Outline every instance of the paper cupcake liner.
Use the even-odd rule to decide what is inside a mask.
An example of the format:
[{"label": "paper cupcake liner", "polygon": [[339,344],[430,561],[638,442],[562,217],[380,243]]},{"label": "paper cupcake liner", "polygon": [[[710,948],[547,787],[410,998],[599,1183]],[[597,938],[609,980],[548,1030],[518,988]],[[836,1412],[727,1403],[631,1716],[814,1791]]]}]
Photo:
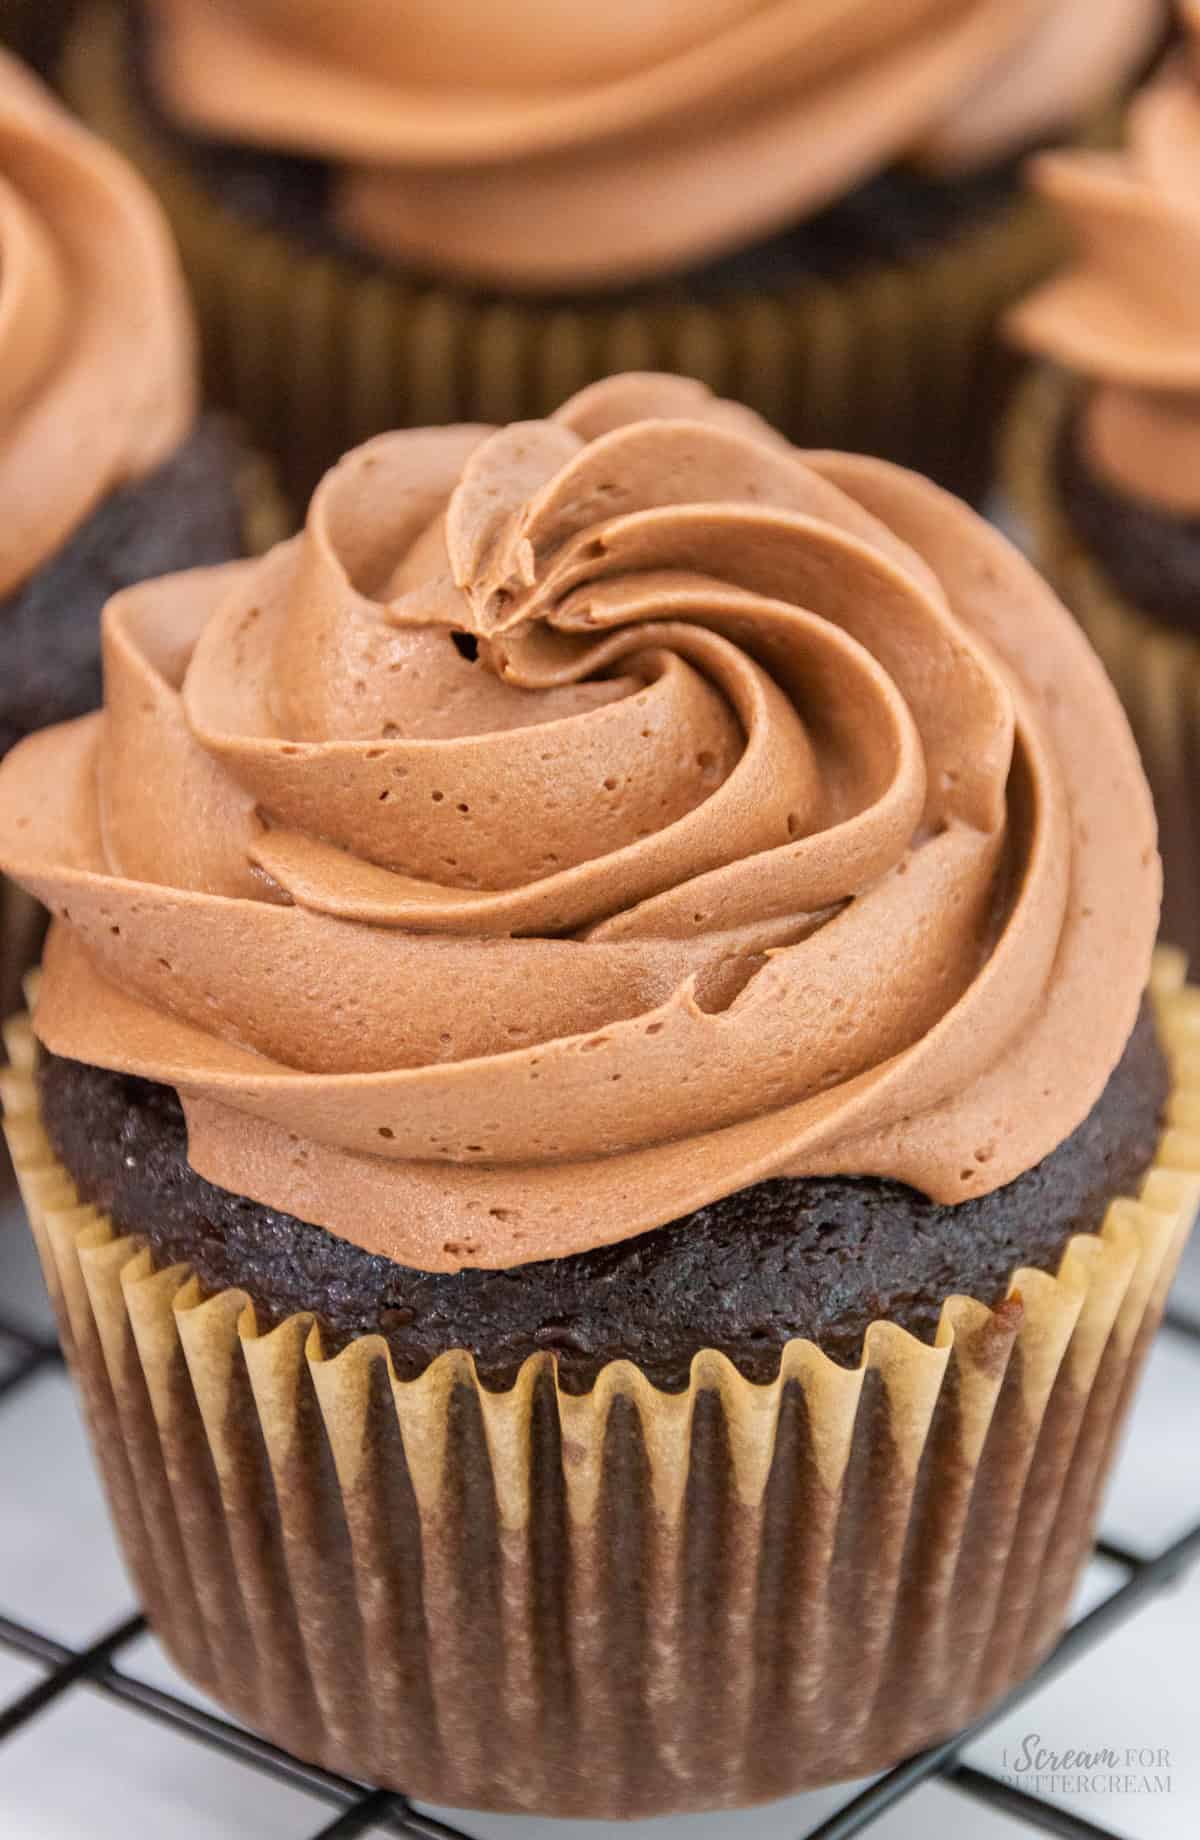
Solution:
[{"label": "paper cupcake liner", "polygon": [[1075,401],[1076,385],[1065,374],[1046,367],[1029,378],[1018,395],[1002,442],[1005,484],[1015,511],[1027,528],[1033,559],[1077,618],[1103,662],[1123,702],[1141,753],[1158,814],[1165,877],[1162,936],[1200,961],[1200,640],[1174,631],[1124,597],[1078,537],[1062,503],[1055,457],[1064,422]]},{"label": "paper cupcake liner", "polygon": [[127,1559],[151,1621],[178,1666],[237,1716],[305,1758],[438,1804],[612,1818],[739,1805],[874,1771],[959,1727],[1032,1669],[1058,1635],[1086,1554],[1115,1440],[1200,1196],[1200,991],[1182,987],[1182,959],[1164,958],[1156,971],[1163,1026],[1175,1073],[1169,1126],[1139,1199],[1114,1200],[1100,1232],[1071,1239],[1056,1276],[1020,1269],[1001,1308],[949,1297],[932,1347],[881,1320],[870,1327],[860,1368],[843,1370],[806,1341],[788,1345],[776,1383],[751,1384],[717,1351],[698,1354],[685,1393],[660,1392],[629,1362],[612,1362],[583,1397],[562,1392],[550,1356],[531,1357],[509,1392],[486,1391],[466,1353],[445,1353],[417,1380],[397,1380],[381,1336],[363,1336],[329,1359],[310,1316],[297,1316],[262,1334],[244,1291],[205,1296],[183,1266],[156,1270],[149,1252],[79,1200],[40,1125],[28,1020],[9,1026],[10,1071],[3,1076],[6,1133]]},{"label": "paper cupcake liner", "polygon": [[744,400],[801,443],[885,452],[975,497],[986,484],[992,432],[1013,368],[991,337],[999,313],[1049,271],[1059,251],[1059,235],[1039,202],[1023,197],[933,254],[830,282],[806,277],[703,301],[687,298],[686,283],[618,298],[563,304],[492,298],[418,282],[377,264],[313,247],[225,210],[158,131],[134,97],[121,18],[106,4],[82,17],[64,62],[67,92],[86,120],[121,148],[157,188],[177,232],[199,309],[211,387],[282,461],[287,486],[303,500],[321,473],[347,449],[385,428],[472,419],[498,423],[548,414],[573,392],[607,373],[652,368],[694,375],[722,394]]}]

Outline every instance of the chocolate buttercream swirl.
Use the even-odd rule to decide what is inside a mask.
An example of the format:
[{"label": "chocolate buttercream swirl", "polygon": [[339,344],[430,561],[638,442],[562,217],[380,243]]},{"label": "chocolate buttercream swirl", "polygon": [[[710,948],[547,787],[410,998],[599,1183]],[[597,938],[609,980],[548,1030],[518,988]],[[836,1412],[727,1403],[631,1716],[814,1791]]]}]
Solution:
[{"label": "chocolate buttercream swirl", "polygon": [[1020,343],[1085,378],[1093,385],[1081,410],[1081,440],[1094,470],[1127,493],[1181,516],[1200,516],[1200,5],[1183,6],[1189,45],[1132,102],[1123,152],[1112,154],[1063,153],[1043,156],[1033,167],[1034,184],[1060,211],[1078,246],[1074,264],[1018,307],[1010,329]]},{"label": "chocolate buttercream swirl", "polygon": [[178,445],[194,416],[191,322],[169,234],[150,192],[114,154],[79,128],[16,60],[0,52],[0,505],[0,598],[8,594],[55,552],[108,491],[156,467]]},{"label": "chocolate buttercream swirl", "polygon": [[483,284],[546,290],[620,284],[679,269],[796,222],[898,158],[915,158],[948,175],[992,162],[1074,122],[1117,89],[1163,29],[1164,0],[806,0],[671,0],[652,8],[626,0],[602,8],[564,7],[541,0],[447,7],[424,0],[359,0],[337,8],[307,0],[152,0],[154,75],[168,106],[190,127],[242,141],[325,156],[339,169],[335,213],[346,232],[389,257]]},{"label": "chocolate buttercream swirl", "polygon": [[546,422],[388,434],[351,453],[317,489],[303,534],[260,561],[150,583],[114,598],[105,615],[106,712],[22,743],[0,770],[0,861],[56,913],[35,1024],[54,1052],[164,1081],[182,1092],[194,1166],[212,1180],[424,1269],[512,1264],[630,1237],[757,1179],[784,1172],[890,1174],[951,1202],[1003,1185],[1065,1139],[1096,1100],[1134,1025],[1156,931],[1159,879],[1152,808],[1127,727],[1098,663],[1054,596],[999,534],[934,486],[878,460],[798,453],[753,415],[679,378],[628,376],[595,385]]}]

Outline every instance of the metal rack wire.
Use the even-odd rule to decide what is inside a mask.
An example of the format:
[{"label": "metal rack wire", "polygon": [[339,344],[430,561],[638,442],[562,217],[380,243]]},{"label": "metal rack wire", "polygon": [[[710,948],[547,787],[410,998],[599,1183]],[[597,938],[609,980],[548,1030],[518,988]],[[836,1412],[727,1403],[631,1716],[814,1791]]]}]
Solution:
[{"label": "metal rack wire", "polygon": [[[468,1828],[455,1826],[419,1810],[402,1794],[374,1789],[301,1761],[247,1730],[123,1670],[119,1658],[147,1629],[139,1615],[116,1624],[85,1649],[72,1649],[34,1625],[0,1615],[0,1647],[45,1669],[43,1678],[0,1709],[0,1746],[70,1693],[83,1689],[100,1693],[127,1710],[306,1792],[331,1806],[329,1820],[296,1840],[349,1840],[373,1830],[425,1840],[475,1840]],[[964,1748],[1049,1680],[1087,1654],[1200,1561],[1200,1520],[1155,1555],[1143,1555],[1101,1540],[1095,1554],[1120,1570],[1123,1582],[1093,1610],[1073,1624],[1041,1667],[983,1718],[942,1743],[895,1767],[797,1840],[847,1840],[864,1833],[902,1799],[933,1780],[1023,1823],[1030,1830],[1078,1840],[1119,1840],[1113,1833],[1057,1804],[1039,1798],[963,1761]],[[12,1365],[0,1377],[0,1412],[39,1372],[62,1359],[57,1344],[0,1315],[0,1336],[16,1351]],[[1200,1359],[1200,1317],[1175,1309],[1165,1317],[1164,1332],[1183,1339]]]}]

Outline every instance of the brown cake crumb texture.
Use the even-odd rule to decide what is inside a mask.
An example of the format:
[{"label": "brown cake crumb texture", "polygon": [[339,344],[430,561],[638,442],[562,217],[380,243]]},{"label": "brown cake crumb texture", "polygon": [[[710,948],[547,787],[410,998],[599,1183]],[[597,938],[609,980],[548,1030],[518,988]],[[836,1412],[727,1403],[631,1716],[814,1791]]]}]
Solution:
[{"label": "brown cake crumb texture", "polygon": [[431,1274],[410,1270],[305,1223],[210,1185],[187,1166],[184,1115],[173,1090],[44,1054],[38,1074],[46,1130],[84,1198],[111,1215],[120,1230],[145,1238],[159,1264],[188,1263],[208,1291],[239,1285],[251,1295],[263,1327],[306,1309],[319,1319],[327,1352],[364,1333],[383,1333],[400,1376],[411,1377],[447,1348],[467,1348],[489,1386],[509,1385],[525,1357],[553,1351],[565,1390],[586,1391],[606,1361],[627,1357],[666,1389],[686,1387],[692,1356],[702,1348],[719,1348],[753,1381],[770,1380],[787,1341],[806,1336],[843,1364],[857,1364],[868,1324],[884,1318],[931,1340],[946,1296],[960,1292],[997,1306],[1021,1264],[1054,1271],[1070,1236],[1097,1230],[1113,1196],[1135,1193],[1155,1153],[1167,1089],[1166,1069],[1147,1003],[1121,1061],[1089,1116],[1065,1143],[1024,1176],[990,1195],[952,1207],[939,1205],[901,1184],[876,1179],[782,1178],[751,1186],[645,1235],[605,1248],[507,1270]]}]

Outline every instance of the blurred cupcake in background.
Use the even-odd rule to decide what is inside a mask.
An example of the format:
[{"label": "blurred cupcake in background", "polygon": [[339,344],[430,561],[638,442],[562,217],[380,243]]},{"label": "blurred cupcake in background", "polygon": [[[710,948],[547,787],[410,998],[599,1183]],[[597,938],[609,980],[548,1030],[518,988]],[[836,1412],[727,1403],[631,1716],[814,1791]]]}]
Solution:
[{"label": "blurred cupcake in background", "polygon": [[1009,480],[1017,507],[1031,528],[1038,561],[1074,610],[1108,666],[1132,719],[1159,810],[1166,875],[1164,936],[1200,954],[1200,428],[1200,4],[1192,0],[1181,8],[1189,43],[1132,104],[1121,153],[1044,155],[1034,167],[1034,184],[1072,233],[1077,254],[1063,274],[1034,293],[1010,319],[1015,341],[1047,360],[1015,406],[1007,449]]},{"label": "blurred cupcake in background", "polygon": [[677,0],[664,7],[565,8],[531,0],[508,6],[431,6],[427,0],[356,0],[336,8],[304,0],[150,0],[123,19],[111,6],[89,12],[74,39],[67,85],[84,114],[135,158],[161,188],[195,279],[217,389],[285,456],[293,482],[306,489],[345,446],[389,425],[544,415],[571,390],[623,367],[664,365],[752,403],[796,438],[878,451],[919,465],[967,491],[980,485],[1001,376],[990,335],[999,311],[1044,271],[1054,252],[1041,207],[1021,197],[1015,161],[1035,143],[1090,126],[1145,63],[1163,28],[1163,0],[849,0],[814,7],[803,0]]},{"label": "blurred cupcake in background", "polygon": [[[233,558],[269,509],[257,474],[222,421],[197,417],[193,326],[168,229],[149,191],[121,159],[77,125],[19,62],[0,53],[0,503],[0,756],[34,730],[84,712],[100,702],[99,613],[110,592],[153,573]],[[20,977],[36,952],[42,928],[40,911],[27,895],[0,880],[0,1008],[7,1013],[19,1000]]]},{"label": "blurred cupcake in background", "polygon": [[44,74],[53,74],[67,27],[75,10],[76,0],[4,0],[0,10],[0,46],[17,53]]}]

